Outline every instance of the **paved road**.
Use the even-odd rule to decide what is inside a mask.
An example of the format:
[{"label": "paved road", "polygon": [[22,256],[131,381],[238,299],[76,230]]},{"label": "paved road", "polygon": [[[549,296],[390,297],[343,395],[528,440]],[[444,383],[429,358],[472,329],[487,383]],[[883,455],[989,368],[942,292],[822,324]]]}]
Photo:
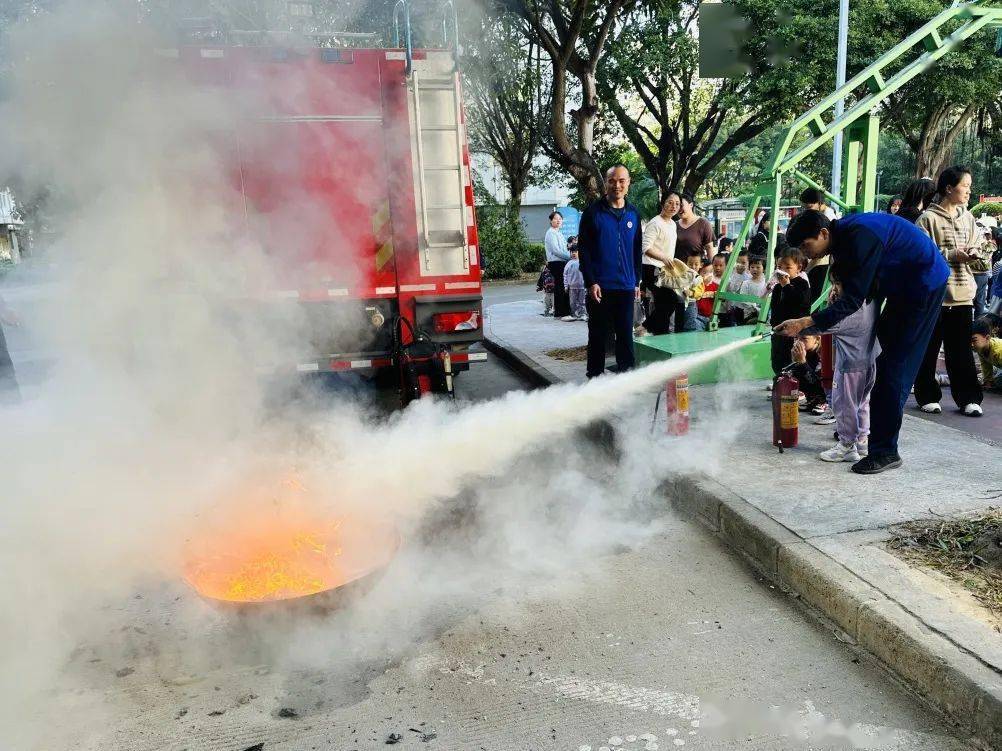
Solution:
[{"label": "paved road", "polygon": [[[745,564],[700,527],[674,516],[655,498],[646,515],[634,522],[632,538],[599,528],[579,565],[547,566],[545,562],[561,553],[574,525],[560,531],[551,548],[499,551],[511,567],[524,555],[524,577],[491,576],[477,559],[490,548],[461,530],[440,544],[458,557],[444,575],[473,585],[476,595],[451,596],[448,589],[415,582],[419,595],[403,591],[386,605],[384,619],[391,624],[384,658],[361,665],[335,647],[310,649],[311,668],[295,670],[262,663],[252,624],[231,614],[208,615],[187,631],[175,620],[176,609],[199,608],[199,602],[181,586],[171,583],[112,609],[110,635],[80,647],[63,683],[73,691],[44,704],[53,734],[66,742],[47,747],[133,751],[197,749],[241,751],[263,742],[265,751],[381,749],[394,732],[404,748],[471,750],[653,751],[674,748],[784,751],[801,746],[792,737],[804,724],[819,729],[810,748],[837,748],[848,727],[872,747],[918,751],[959,751],[970,748],[926,707],[798,607],[797,603],[757,579]],[[460,380],[460,398],[485,398],[519,387],[518,380],[493,360]],[[181,674],[171,659],[172,644],[195,640],[215,664],[194,675]],[[317,627],[327,633],[355,626],[348,611]],[[575,489],[542,486],[535,499],[541,503]],[[488,290],[488,299],[517,299],[526,289]],[[501,491],[506,481],[497,479],[486,487]],[[559,450],[544,460],[562,463]]]},{"label": "paved road", "polygon": [[[919,751],[961,751],[971,748],[921,703],[805,613],[792,600],[755,578],[742,560],[686,521],[666,516],[653,520],[662,528],[641,544],[596,543],[593,558],[575,569],[515,586],[485,581],[478,602],[448,596],[417,612],[433,624],[428,634],[376,664],[358,664],[340,649],[311,647],[312,668],[295,672],[260,664],[249,647],[245,660],[191,676],[171,670],[169,639],[196,639],[224,655],[235,650],[241,657],[249,621],[228,630],[207,624],[194,632],[160,624],[161,606],[186,593],[173,590],[147,598],[124,613],[128,659],[88,646],[81,649],[75,665],[95,686],[45,705],[54,726],[74,727],[74,748],[97,751],[242,750],[263,742],[267,751],[361,751],[382,748],[393,733],[402,735],[402,748],[459,751],[652,751],[670,749],[769,751],[862,747]],[[400,622],[400,639],[414,628],[413,599],[400,592],[401,607],[386,607],[387,623]],[[809,746],[793,740],[803,726],[816,729]],[[137,657],[136,643],[154,642],[148,657]],[[125,665],[136,672],[119,680],[111,672]],[[347,622],[335,620],[321,628],[332,633]],[[294,720],[279,717],[281,707],[295,711]],[[856,736],[857,745],[845,744],[847,728]],[[76,675],[66,685],[81,685]]]}]

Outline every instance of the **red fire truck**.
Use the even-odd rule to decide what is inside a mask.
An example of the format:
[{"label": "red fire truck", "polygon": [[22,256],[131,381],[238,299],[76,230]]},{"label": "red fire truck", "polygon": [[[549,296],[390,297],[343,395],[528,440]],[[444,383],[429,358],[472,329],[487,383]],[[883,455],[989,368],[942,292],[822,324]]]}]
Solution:
[{"label": "red fire truck", "polygon": [[190,80],[252,95],[255,104],[227,147],[247,231],[266,247],[278,250],[282,259],[281,280],[269,295],[299,305],[309,324],[311,343],[291,366],[302,372],[355,371],[368,376],[393,373],[406,402],[428,392],[451,392],[452,375],[487,355],[469,352],[470,345],[482,339],[481,273],[468,148],[457,63],[450,50],[368,49],[327,47],[221,46],[202,43],[163,52],[181,64]]}]

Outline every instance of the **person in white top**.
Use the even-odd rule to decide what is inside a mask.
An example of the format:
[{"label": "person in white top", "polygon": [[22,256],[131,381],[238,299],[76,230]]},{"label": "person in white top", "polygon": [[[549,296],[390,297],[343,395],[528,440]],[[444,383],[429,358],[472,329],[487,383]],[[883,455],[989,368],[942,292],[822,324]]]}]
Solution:
[{"label": "person in white top", "polygon": [[553,276],[555,284],[554,293],[554,317],[559,318],[570,314],[569,297],[564,285],[563,274],[566,263],[571,259],[566,240],[560,231],[563,221],[563,215],[558,211],[553,211],[549,216],[550,226],[544,237],[544,243],[546,255],[546,262]]},{"label": "person in white top", "polygon": [[644,228],[642,241],[643,259],[643,277],[642,284],[648,300],[648,313],[643,325],[647,332],[653,334],[669,334],[671,317],[675,315],[676,325],[680,325],[684,315],[685,304],[672,289],[654,285],[660,269],[674,258],[677,239],[677,226],[673,218],[681,208],[681,199],[677,192],[669,192],[662,205],[661,213],[650,220]]}]

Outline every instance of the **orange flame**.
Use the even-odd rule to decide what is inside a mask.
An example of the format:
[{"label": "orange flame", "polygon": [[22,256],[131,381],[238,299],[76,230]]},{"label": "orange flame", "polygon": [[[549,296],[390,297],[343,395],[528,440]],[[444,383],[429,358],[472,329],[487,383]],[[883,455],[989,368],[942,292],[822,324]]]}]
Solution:
[{"label": "orange flame", "polygon": [[[268,602],[308,596],[339,587],[388,564],[399,546],[399,538],[393,526],[347,516],[334,520],[303,511],[298,500],[293,510],[279,503],[230,521],[223,527],[204,534],[189,546],[184,575],[189,584],[205,597],[228,602]],[[303,486],[294,479],[281,484],[305,492]]]}]

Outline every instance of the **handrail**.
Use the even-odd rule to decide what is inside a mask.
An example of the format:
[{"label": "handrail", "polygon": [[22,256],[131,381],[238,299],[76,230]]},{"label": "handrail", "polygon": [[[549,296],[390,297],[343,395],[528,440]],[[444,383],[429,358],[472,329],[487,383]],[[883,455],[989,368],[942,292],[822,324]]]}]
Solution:
[{"label": "handrail", "polygon": [[[997,27],[1002,31],[1002,7],[983,4],[978,0],[965,3],[957,2],[932,18],[800,116],[788,127],[761,179],[742,227],[736,247],[740,247],[750,231],[756,210],[764,202],[771,205],[774,215],[768,244],[767,275],[771,277],[771,263],[774,256],[782,180],[786,174],[823,191],[827,197],[846,211],[865,209],[872,191],[867,186],[865,175],[861,206],[855,206],[855,187],[843,196],[834,196],[798,169],[799,164],[839,133],[868,118],[868,129],[876,128],[872,111],[894,92],[925,71],[958,45],[984,28]],[[736,261],[736,253],[728,260],[721,283],[722,292],[715,297],[709,330],[716,330],[720,306],[734,294],[725,292]],[[827,122],[821,117],[839,101],[865,85],[869,91],[833,122]],[[919,45],[925,51],[897,69],[885,81],[882,71]],[[765,329],[771,297],[763,297],[756,334]],[[960,19],[961,23],[945,39],[940,33],[940,29]],[[814,137],[795,149],[793,143],[806,130]],[[865,170],[874,170],[875,151],[864,156]],[[863,137],[868,145],[876,135],[870,133]],[[826,279],[825,290],[830,286]]]},{"label": "handrail", "polygon": [[[1002,8],[979,5],[975,2],[951,7],[932,18],[845,83],[805,112],[791,124],[763,175],[765,179],[779,171],[787,171],[819,148],[867,112],[887,99],[889,95],[926,70],[963,41],[987,26],[1002,26]],[[870,93],[859,100],[837,120],[825,124],[821,116],[834,106],[837,101],[846,97],[864,85],[870,87]],[[920,44],[926,51],[897,71],[885,81],[882,75],[883,69]],[[815,138],[790,153],[795,138],[806,129],[812,131]],[[959,18],[965,22],[945,39],[939,34],[939,29]]]}]

